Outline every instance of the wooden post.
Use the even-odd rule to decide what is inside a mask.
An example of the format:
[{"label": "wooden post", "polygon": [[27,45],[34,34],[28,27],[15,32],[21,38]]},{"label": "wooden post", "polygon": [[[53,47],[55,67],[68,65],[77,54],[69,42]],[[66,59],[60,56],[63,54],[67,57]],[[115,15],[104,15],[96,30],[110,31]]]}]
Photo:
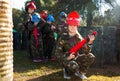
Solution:
[{"label": "wooden post", "polygon": [[0,0],[0,81],[13,81],[13,45],[12,40],[13,42],[12,29],[13,25],[12,20],[12,13],[11,0]]}]

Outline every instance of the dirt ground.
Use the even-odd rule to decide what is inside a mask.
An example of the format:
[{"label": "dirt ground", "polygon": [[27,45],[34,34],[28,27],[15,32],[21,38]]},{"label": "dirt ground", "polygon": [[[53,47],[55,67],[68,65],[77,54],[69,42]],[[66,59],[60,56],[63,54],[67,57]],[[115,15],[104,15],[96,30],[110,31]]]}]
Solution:
[{"label": "dirt ground", "polygon": [[[69,80],[64,79],[63,77],[62,68],[59,64],[60,63],[55,62],[39,63],[33,63],[33,62],[29,60],[31,59],[26,58],[26,56],[25,52],[21,52],[19,51],[14,53],[14,81],[82,81],[81,79],[73,75],[70,77],[73,77]],[[111,65],[95,66],[92,65],[89,69],[86,75],[88,78],[89,79],[84,81],[120,81],[120,64],[111,64]]]},{"label": "dirt ground", "polygon": [[[14,75],[14,81],[66,81],[68,80],[63,79],[62,69],[56,68],[58,69],[52,68],[51,71],[47,68],[42,68],[44,69],[39,69],[38,68],[39,72],[35,71],[37,72],[29,75],[30,74],[23,74],[22,76],[22,73],[19,75],[20,74]],[[120,81],[120,66],[118,65],[107,65],[104,67],[99,67],[101,68],[96,67],[92,67],[89,69],[87,74],[86,75],[88,78],[89,79],[85,81]],[[82,81],[82,80],[77,77],[73,75],[72,74],[72,79],[68,81]]]}]

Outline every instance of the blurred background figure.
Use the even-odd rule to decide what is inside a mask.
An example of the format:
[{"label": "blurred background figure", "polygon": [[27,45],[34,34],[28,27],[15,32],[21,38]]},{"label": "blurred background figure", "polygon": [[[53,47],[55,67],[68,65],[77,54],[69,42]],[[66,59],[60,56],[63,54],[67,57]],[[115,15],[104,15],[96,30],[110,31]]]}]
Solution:
[{"label": "blurred background figure", "polygon": [[54,33],[55,27],[54,25],[53,27],[53,22],[55,22],[55,20],[52,14],[49,14],[46,19],[46,23],[42,28],[43,41],[44,55],[44,61],[46,62],[48,60],[54,60],[52,57],[53,54],[52,53],[53,49],[55,45]]},{"label": "blurred background figure", "polygon": [[34,11],[37,9],[35,3],[31,1],[29,2],[27,2],[25,6],[26,14],[25,12],[24,21],[24,26],[23,30],[25,30],[27,35],[28,43],[28,54],[31,60],[32,58],[33,62],[40,62],[41,60],[40,61],[40,56],[38,51],[39,39],[39,34],[37,26],[38,28],[38,24],[41,20],[40,19],[40,15]]},{"label": "blurred background figure", "polygon": [[57,30],[58,36],[59,39],[60,35],[63,35],[61,34],[67,31],[67,26],[66,22],[67,14],[66,13],[62,11],[61,13],[60,11],[59,18],[60,22],[57,28],[58,32]]}]

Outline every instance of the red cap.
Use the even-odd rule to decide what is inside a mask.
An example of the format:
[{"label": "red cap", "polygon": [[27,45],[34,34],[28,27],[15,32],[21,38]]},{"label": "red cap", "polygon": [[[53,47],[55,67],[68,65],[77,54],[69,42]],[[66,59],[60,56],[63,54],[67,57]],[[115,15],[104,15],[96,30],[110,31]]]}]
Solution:
[{"label": "red cap", "polygon": [[29,3],[28,8],[30,8],[36,10],[36,6],[34,2],[30,2],[30,5]]},{"label": "red cap", "polygon": [[66,21],[68,25],[80,26],[79,25],[80,21],[80,17],[78,13],[79,12],[74,11],[69,13],[67,18]]},{"label": "red cap", "polygon": [[42,18],[46,20],[47,16],[47,11],[43,10],[42,12],[40,12],[41,19]]}]

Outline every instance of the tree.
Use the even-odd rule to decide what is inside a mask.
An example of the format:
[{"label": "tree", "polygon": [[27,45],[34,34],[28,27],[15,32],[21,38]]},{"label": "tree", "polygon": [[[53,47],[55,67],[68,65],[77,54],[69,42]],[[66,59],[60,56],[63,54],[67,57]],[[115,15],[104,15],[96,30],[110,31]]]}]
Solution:
[{"label": "tree", "polygon": [[96,10],[96,6],[93,1],[94,0],[64,0],[66,1],[62,0],[58,0],[54,8],[54,13],[56,9],[57,11],[57,16],[59,12],[60,14],[60,11],[66,11],[64,12],[69,13],[71,11],[75,10],[79,12],[83,21],[85,21],[86,19],[87,25],[88,26],[90,27],[92,25],[93,11]]},{"label": "tree", "polygon": [[113,13],[113,18],[114,16],[113,20],[116,25],[120,25],[120,6],[115,6],[117,7],[113,7],[115,8],[110,11]]},{"label": "tree", "polygon": [[23,18],[24,11],[23,11],[13,8],[12,11],[13,15],[12,13],[13,18],[13,22],[14,26],[13,28],[18,31],[21,31],[22,30],[22,26]]},{"label": "tree", "polygon": [[12,44],[13,46],[12,39],[12,9],[10,5],[11,5],[11,0],[0,0],[0,81],[13,81],[13,48]]},{"label": "tree", "polygon": [[43,10],[46,10],[51,11],[52,8],[56,1],[57,0],[32,0],[30,1],[35,1],[35,3],[37,7],[37,11],[39,12]]},{"label": "tree", "polygon": [[105,5],[107,5],[111,8],[113,8],[117,5],[116,0],[33,0],[31,1],[35,1],[39,12],[42,10],[47,10],[54,15],[57,21],[56,21],[58,24],[59,13],[62,11],[66,12],[67,13],[68,13],[74,10],[78,11],[81,16],[82,20],[85,21],[86,21],[88,27],[91,27],[93,22],[93,19],[96,14],[95,12],[99,12],[100,15],[101,13],[101,8]]},{"label": "tree", "polygon": [[105,26],[109,26],[107,25],[112,26],[120,25],[120,13],[119,15],[120,11],[119,8],[120,10],[120,6],[116,6],[112,9],[110,9],[106,11],[105,12],[104,17],[103,15],[99,15],[99,14],[94,17],[93,20],[94,23],[92,24],[95,26],[102,26],[100,25]]}]

